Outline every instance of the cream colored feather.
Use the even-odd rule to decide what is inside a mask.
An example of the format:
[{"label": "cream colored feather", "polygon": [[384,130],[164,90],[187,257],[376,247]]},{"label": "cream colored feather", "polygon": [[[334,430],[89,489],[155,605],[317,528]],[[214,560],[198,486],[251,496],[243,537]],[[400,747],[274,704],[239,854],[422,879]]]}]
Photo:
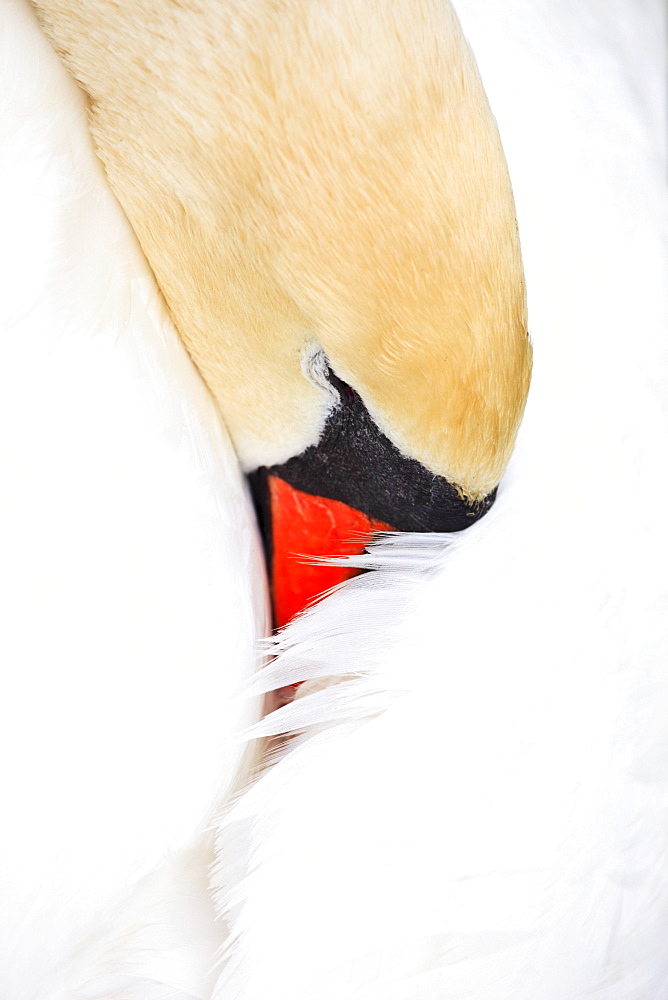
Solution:
[{"label": "cream colored feather", "polygon": [[109,177],[164,292],[176,325],[219,405],[245,469],[282,462],[318,440],[332,397],[304,377],[303,364],[320,347],[337,373],[357,390],[380,428],[404,452],[478,499],[496,487],[511,453],[528,390],[532,356],[526,330],[525,292],[512,193],[500,140],[473,59],[449,0],[284,0],[280,2],[135,0],[129,7],[104,0],[32,0],[50,38],[90,98],[91,130]]}]

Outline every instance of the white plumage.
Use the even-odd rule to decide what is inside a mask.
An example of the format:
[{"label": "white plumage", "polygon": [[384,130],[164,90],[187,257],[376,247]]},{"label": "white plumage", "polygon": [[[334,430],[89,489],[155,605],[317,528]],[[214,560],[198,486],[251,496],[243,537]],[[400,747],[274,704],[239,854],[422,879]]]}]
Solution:
[{"label": "white plumage", "polygon": [[[660,1000],[668,995],[667,740],[666,430],[665,273],[662,8],[659,2],[574,5],[510,0],[500,9],[466,0],[458,6],[499,122],[514,185],[524,252],[535,355],[533,386],[516,453],[490,515],[458,537],[396,537],[373,549],[374,573],[357,578],[283,633],[278,658],[253,691],[313,677],[296,702],[267,719],[256,733],[302,730],[287,754],[218,820],[213,902],[226,921],[211,923],[206,885],[207,840],[169,861],[175,851],[197,843],[212,804],[229,789],[239,749],[223,754],[220,744],[256,718],[259,693],[229,700],[252,669],[254,540],[237,474],[205,395],[188,365],[108,195],[96,186],[89,202],[73,201],[72,186],[90,153],[65,125],[81,114],[54,59],[17,2],[7,4],[6,28],[37,61],[15,93],[22,125],[2,190],[18,222],[5,267],[17,333],[6,339],[2,402],[9,489],[3,489],[8,675],[19,691],[3,699],[6,785],[2,856],[8,861],[2,908],[2,992],[13,997],[214,997],[218,1000],[451,1000]],[[79,272],[57,262],[56,222],[76,236]],[[83,319],[61,324],[41,311],[50,300],[68,318],[71,298],[83,305]],[[25,116],[39,105],[55,115],[52,138],[44,130]],[[149,877],[125,909],[109,912],[142,875]],[[66,500],[44,500],[44,483],[66,483]],[[145,314],[154,320],[139,334],[126,325]],[[110,490],[109,465],[128,478]],[[212,952],[224,944],[215,974]],[[106,213],[91,225],[93,205]],[[108,264],[93,254],[111,248]]]},{"label": "white plumage", "polygon": [[[14,999],[97,995],[84,985],[90,973],[137,973],[138,966],[195,996],[204,998],[212,953],[223,938],[220,925],[199,941],[202,960],[172,951],[180,935],[193,947],[189,894],[205,880],[211,845],[199,845],[199,868],[193,875],[181,861],[232,785],[240,754],[229,735],[254,721],[259,705],[233,699],[239,684],[256,668],[256,639],[263,630],[264,597],[259,543],[237,463],[214,407],[175,333],[132,233],[108,188],[88,136],[83,100],[39,31],[26,3],[9,0],[2,5],[1,32],[2,315],[0,536],[2,589],[0,736],[2,821],[0,825],[0,996]],[[171,951],[163,973],[143,951],[161,939],[155,921],[164,920]],[[139,880],[150,875],[170,906],[156,907],[148,886],[144,911],[131,896]],[[161,865],[179,876],[167,892]],[[107,980],[98,995],[115,996]]]}]

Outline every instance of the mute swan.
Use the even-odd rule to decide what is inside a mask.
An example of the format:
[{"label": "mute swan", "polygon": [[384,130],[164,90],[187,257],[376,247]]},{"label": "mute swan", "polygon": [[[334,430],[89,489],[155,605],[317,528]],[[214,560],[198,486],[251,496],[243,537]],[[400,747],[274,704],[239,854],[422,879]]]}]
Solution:
[{"label": "mute swan", "polygon": [[[622,496],[608,496],[595,517],[582,514],[581,494],[598,498],[621,464],[632,479],[658,487],[664,407],[646,388],[661,377],[653,212],[659,201],[651,140],[652,80],[637,54],[652,43],[654,21],[628,20],[636,33],[623,42],[606,36],[607,47],[580,72],[564,59],[576,40],[588,41],[595,57],[599,19],[563,18],[561,36],[549,38],[553,64],[543,66],[550,7],[537,5],[528,16],[470,21],[479,51],[488,52],[487,86],[494,90],[516,185],[529,270],[536,339],[544,354],[518,453],[495,509],[441,553],[442,540],[403,539],[375,555],[380,571],[350,584],[284,633],[284,654],[264,676],[264,686],[353,670],[361,677],[302,697],[254,732],[294,726],[308,735],[220,821],[217,906],[228,915],[232,936],[214,996],[261,997],[554,996],[661,997],[667,989],[662,944],[667,909],[663,841],[666,817],[663,727],[665,628],[652,603],[666,594],[651,567],[666,541],[660,512],[642,505],[620,539]],[[526,179],[551,172],[577,180],[555,212]],[[506,78],[509,58],[517,73],[523,67],[536,89],[519,93]],[[501,75],[486,33],[506,31]],[[625,352],[631,317],[640,322],[636,355]],[[531,100],[531,147],[526,149],[526,121],[512,115]],[[623,192],[632,210],[626,218],[607,214]],[[610,48],[634,84],[609,69]],[[590,155],[571,162],[566,137]],[[618,402],[621,385],[634,410],[622,414]],[[616,144],[620,131],[632,144],[621,159]],[[548,125],[541,114],[546,106],[561,109]],[[573,255],[573,229],[583,241],[582,253]],[[137,996],[166,995],[141,984]],[[578,120],[584,105],[598,124]],[[621,275],[612,300],[607,281]],[[592,64],[599,69],[592,105]],[[536,62],[526,39],[538,40]],[[540,268],[549,252],[555,268]],[[635,109],[631,94],[646,95]],[[555,272],[570,279],[553,285]]]}]

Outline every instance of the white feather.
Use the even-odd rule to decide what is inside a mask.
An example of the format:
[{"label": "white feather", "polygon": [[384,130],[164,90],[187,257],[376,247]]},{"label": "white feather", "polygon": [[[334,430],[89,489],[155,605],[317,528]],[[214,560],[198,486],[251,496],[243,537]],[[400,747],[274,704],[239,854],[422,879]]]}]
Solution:
[{"label": "white feather", "polygon": [[[263,572],[254,522],[236,460],[213,404],[174,332],[152,276],[91,148],[83,99],[39,31],[25,2],[4,0],[0,25],[0,201],[2,260],[0,400],[0,551],[2,695],[0,699],[0,995],[17,1000],[57,996],[209,996],[206,980],[224,931],[214,921],[207,893],[200,893],[200,942],[174,953],[179,934],[192,945],[193,885],[205,884],[211,853],[201,834],[236,779],[241,749],[229,736],[258,718],[259,700],[234,701],[234,691],[255,670],[257,638],[264,626]],[[114,988],[91,981],[113,971]],[[199,860],[191,872],[182,851]],[[144,976],[163,985],[137,987]]]}]

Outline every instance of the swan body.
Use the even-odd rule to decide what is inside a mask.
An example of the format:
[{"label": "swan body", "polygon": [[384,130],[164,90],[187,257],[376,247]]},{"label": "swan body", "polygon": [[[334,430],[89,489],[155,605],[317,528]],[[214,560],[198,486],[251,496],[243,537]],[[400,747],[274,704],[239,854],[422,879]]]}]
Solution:
[{"label": "swan body", "polygon": [[[514,456],[493,510],[460,536],[395,536],[374,547],[365,562],[375,571],[354,579],[287,628],[275,642],[276,659],[251,683],[252,645],[262,616],[248,583],[259,576],[244,493],[208,399],[179,349],[127,230],[116,238],[114,259],[134,260],[130,290],[144,290],[122,317],[159,316],[147,335],[109,335],[113,360],[124,347],[135,365],[132,429],[118,449],[132,456],[142,404],[157,427],[173,489],[153,467],[142,477],[147,449],[131,465],[133,496],[146,489],[146,511],[127,548],[134,552],[170,493],[206,514],[189,530],[212,532],[180,546],[172,519],[143,565],[155,563],[158,594],[177,586],[178,606],[138,633],[109,597],[92,599],[89,587],[34,589],[29,606],[19,586],[35,524],[41,525],[40,560],[55,572],[90,550],[71,548],[84,513],[39,507],[26,524],[18,515],[38,489],[17,483],[3,526],[27,524],[13,552],[7,602],[19,693],[6,705],[5,758],[31,760],[14,781],[13,823],[2,829],[15,887],[3,906],[3,989],[13,997],[188,997],[245,1000],[475,998],[479,1000],[641,1000],[668,995],[665,929],[668,920],[666,680],[665,483],[666,374],[661,286],[667,239],[657,220],[663,205],[660,4],[569,7],[509,0],[501,11],[467,0],[458,7],[504,136],[522,233],[535,355],[534,385]],[[162,696],[165,664],[174,687],[171,718],[185,739],[119,745],[79,710],[43,666],[47,658],[77,690],[109,691],[108,678],[127,665],[127,686],[112,706],[117,717]],[[214,725],[243,679],[250,685],[218,732],[237,733],[256,719],[262,691],[303,680],[298,698],[251,729],[252,738],[296,733],[280,759],[217,816],[215,850],[204,831],[214,803],[227,798],[239,760],[236,743],[225,759]],[[14,29],[48,76],[44,105],[78,121],[83,111],[20,3],[13,2]],[[53,364],[40,382],[35,352],[12,367],[41,388],[39,430],[23,440],[36,468],[49,469],[54,443],[40,450],[42,428],[63,409],[60,381],[48,405]],[[227,570],[203,622],[201,591],[188,604],[189,581],[212,576],[208,544],[213,538]],[[130,660],[102,652],[91,674],[87,639],[104,611]],[[45,216],[34,208],[44,163],[20,214],[32,272],[34,247],[54,244],[27,229]],[[163,427],[165,366],[180,373],[175,435]],[[136,575],[119,567],[117,534],[97,587],[126,588]],[[89,339],[61,336],[76,371],[97,371]],[[64,273],[48,271],[32,306],[56,285],[59,305],[82,298],[80,283],[65,296]],[[178,656],[181,621],[189,638],[208,644],[193,688],[192,657]],[[86,801],[72,779],[84,740],[92,774]],[[100,314],[100,349],[107,320],[98,283],[90,294],[84,329]],[[12,413],[25,413],[27,390],[13,379],[3,398]],[[24,607],[38,608],[41,632],[25,646]],[[97,430],[77,418],[69,426],[96,436],[88,453],[106,468]],[[240,584],[243,613],[217,619]],[[203,418],[205,444],[186,421],[192,405]],[[69,180],[89,146],[60,161]],[[101,474],[93,508],[106,511],[107,479]],[[10,208],[31,157],[19,156]],[[53,344],[53,319],[28,329]],[[184,548],[203,558],[195,571],[183,573]],[[41,837],[46,800],[57,837]],[[127,692],[140,678],[146,700],[128,703]],[[67,197],[78,238],[85,213]],[[218,500],[200,491],[213,467]],[[11,319],[35,315],[22,298]],[[112,385],[102,415],[110,413],[120,392]],[[114,302],[127,303],[129,292],[112,285]],[[31,788],[34,813],[25,816],[25,787]],[[38,719],[39,739],[26,729],[25,718]],[[86,413],[103,390],[86,393]],[[49,694],[39,716],[35,692]],[[113,204],[97,187],[93,203]],[[55,544],[70,523],[66,549]],[[11,338],[16,353],[32,340]],[[229,662],[224,679],[211,663]],[[211,886],[205,864],[216,856]],[[105,538],[112,511],[95,537]]]},{"label": "swan body", "polygon": [[[3,484],[0,496],[2,623],[0,635],[3,693],[0,703],[1,788],[0,995],[15,999],[90,996],[89,977],[138,978],[139,959],[163,931],[172,956],[161,973],[146,962],[146,978],[174,991],[186,979],[188,996],[205,997],[212,956],[222,939],[209,905],[207,934],[195,935],[191,904],[213,856],[206,832],[218,803],[234,785],[242,751],[229,737],[258,719],[261,705],[233,700],[238,687],[256,669],[256,642],[266,627],[262,559],[254,519],[237,461],[212,401],[179,342],[145,260],[93,154],[82,95],[57,60],[25,3],[7,0],[0,21],[2,56],[2,354],[0,399]],[[202,961],[185,960],[178,976],[178,946],[184,955],[204,953]],[[101,995],[116,996],[106,978]]]}]

